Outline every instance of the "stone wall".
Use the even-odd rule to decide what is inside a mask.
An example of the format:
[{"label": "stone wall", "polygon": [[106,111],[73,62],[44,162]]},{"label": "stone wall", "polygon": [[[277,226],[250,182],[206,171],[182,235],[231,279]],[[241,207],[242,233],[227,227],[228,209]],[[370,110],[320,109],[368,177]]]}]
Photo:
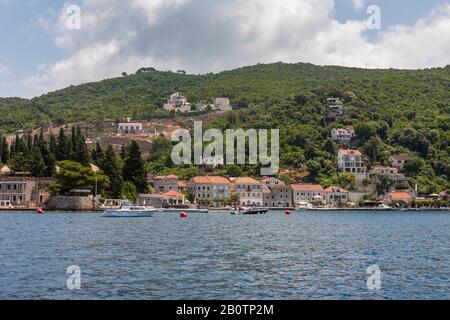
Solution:
[{"label": "stone wall", "polygon": [[91,211],[95,209],[93,203],[93,196],[82,197],[80,196],[52,196],[46,205],[46,210],[70,211]]}]

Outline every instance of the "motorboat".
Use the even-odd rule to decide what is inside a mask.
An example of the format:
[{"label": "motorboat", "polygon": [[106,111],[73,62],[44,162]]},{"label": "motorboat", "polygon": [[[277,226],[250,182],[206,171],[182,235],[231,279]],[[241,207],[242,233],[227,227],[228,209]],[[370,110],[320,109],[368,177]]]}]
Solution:
[{"label": "motorboat", "polygon": [[313,210],[314,208],[315,207],[311,204],[307,202],[302,202],[304,201],[297,203],[297,205],[295,209],[295,211],[304,211]]},{"label": "motorboat", "polygon": [[136,206],[128,200],[123,200],[121,206],[117,209],[107,209],[101,217],[132,217],[136,218],[143,217],[153,217],[155,212],[160,211],[152,207]]},{"label": "motorboat", "polygon": [[236,215],[260,215],[265,214],[270,210],[268,209],[255,208],[237,207],[239,208],[234,208],[231,212],[231,214]]}]

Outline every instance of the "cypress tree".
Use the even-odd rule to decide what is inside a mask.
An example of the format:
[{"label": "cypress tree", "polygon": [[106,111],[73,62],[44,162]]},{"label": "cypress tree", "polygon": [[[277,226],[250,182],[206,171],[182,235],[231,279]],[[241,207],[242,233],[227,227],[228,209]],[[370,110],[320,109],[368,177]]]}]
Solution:
[{"label": "cypress tree", "polygon": [[90,166],[90,157],[88,148],[85,141],[85,138],[81,132],[81,129],[78,125],[76,131],[75,148],[74,152],[76,161],[86,166]]},{"label": "cypress tree", "polygon": [[139,146],[137,142],[133,140],[130,144],[127,157],[126,157],[123,169],[123,175],[124,181],[129,181],[134,183],[137,188],[139,192],[144,193],[148,191],[148,185],[146,173],[145,164],[142,158],[141,153]]},{"label": "cypress tree", "polygon": [[104,160],[104,155],[103,151],[99,142],[97,142],[96,145],[95,149],[92,150],[92,159],[94,163],[100,167],[102,167],[102,163]]},{"label": "cypress tree", "polygon": [[57,142],[55,137],[53,133],[51,133],[49,140],[49,146],[50,152],[54,158],[55,159],[57,158],[58,148]]},{"label": "cypress tree", "polygon": [[33,147],[31,155],[31,173],[33,177],[43,177],[45,174],[45,165],[44,160],[38,147]]},{"label": "cypress tree", "polygon": [[58,136],[57,144],[57,148],[56,159],[59,161],[67,160],[68,158],[68,152],[67,154],[68,148],[67,144],[68,146],[67,135],[66,137],[64,128],[61,128],[61,129]]},{"label": "cypress tree", "polygon": [[121,151],[120,155],[122,160],[126,160],[125,159],[127,155],[127,149],[125,145],[123,145],[122,144]]},{"label": "cypress tree", "polygon": [[46,142],[44,141],[40,141],[39,144],[39,150],[42,158],[44,162],[44,175],[49,176],[49,177],[54,175],[56,170],[55,169],[56,161],[54,157],[51,153]]},{"label": "cypress tree", "polygon": [[104,172],[104,174],[108,176],[110,180],[110,189],[112,197],[117,198],[123,197],[122,196],[121,192],[123,184],[123,179],[121,173],[121,162],[119,156],[115,152],[112,146],[110,144],[104,153],[104,159],[102,163],[102,167],[101,167]]}]

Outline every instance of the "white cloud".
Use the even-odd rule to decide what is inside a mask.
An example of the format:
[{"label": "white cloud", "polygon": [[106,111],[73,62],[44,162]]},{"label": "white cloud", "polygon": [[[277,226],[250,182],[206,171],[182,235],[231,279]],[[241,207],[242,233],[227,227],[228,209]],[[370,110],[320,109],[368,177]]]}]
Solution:
[{"label": "white cloud", "polygon": [[[59,18],[55,43],[70,53],[70,58],[42,67],[38,73],[22,83],[35,94],[66,86],[120,75],[122,71],[133,72],[143,66],[152,66],[162,69],[183,69],[193,73],[214,72],[260,62],[307,62],[362,67],[367,65],[371,67],[420,68],[445,65],[449,63],[450,42],[445,40],[450,39],[450,5],[442,6],[412,26],[393,26],[379,35],[377,40],[369,41],[365,35],[366,21],[348,21],[342,24],[333,18],[334,0],[226,0],[84,0],[82,7],[82,30],[67,30],[65,9]],[[365,1],[355,1],[355,8]]]},{"label": "white cloud", "polygon": [[9,75],[10,73],[10,71],[8,67],[0,64],[0,75]]},{"label": "white cloud", "polygon": [[355,9],[359,11],[364,7],[365,3],[365,1],[363,0],[352,0],[353,4]]}]

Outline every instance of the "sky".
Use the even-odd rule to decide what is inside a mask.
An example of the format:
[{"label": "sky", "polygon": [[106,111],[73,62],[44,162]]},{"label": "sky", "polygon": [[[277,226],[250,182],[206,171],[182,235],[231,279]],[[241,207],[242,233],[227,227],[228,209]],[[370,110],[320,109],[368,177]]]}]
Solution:
[{"label": "sky", "polygon": [[0,97],[15,96],[29,98],[72,85],[120,76],[122,72],[132,73],[141,67],[153,66],[160,70],[183,70],[195,74],[221,71],[258,63],[283,62],[308,62],[321,65],[338,65],[367,68],[392,68],[415,69],[445,66],[450,63],[450,0],[208,0],[26,0],[0,0]]}]

